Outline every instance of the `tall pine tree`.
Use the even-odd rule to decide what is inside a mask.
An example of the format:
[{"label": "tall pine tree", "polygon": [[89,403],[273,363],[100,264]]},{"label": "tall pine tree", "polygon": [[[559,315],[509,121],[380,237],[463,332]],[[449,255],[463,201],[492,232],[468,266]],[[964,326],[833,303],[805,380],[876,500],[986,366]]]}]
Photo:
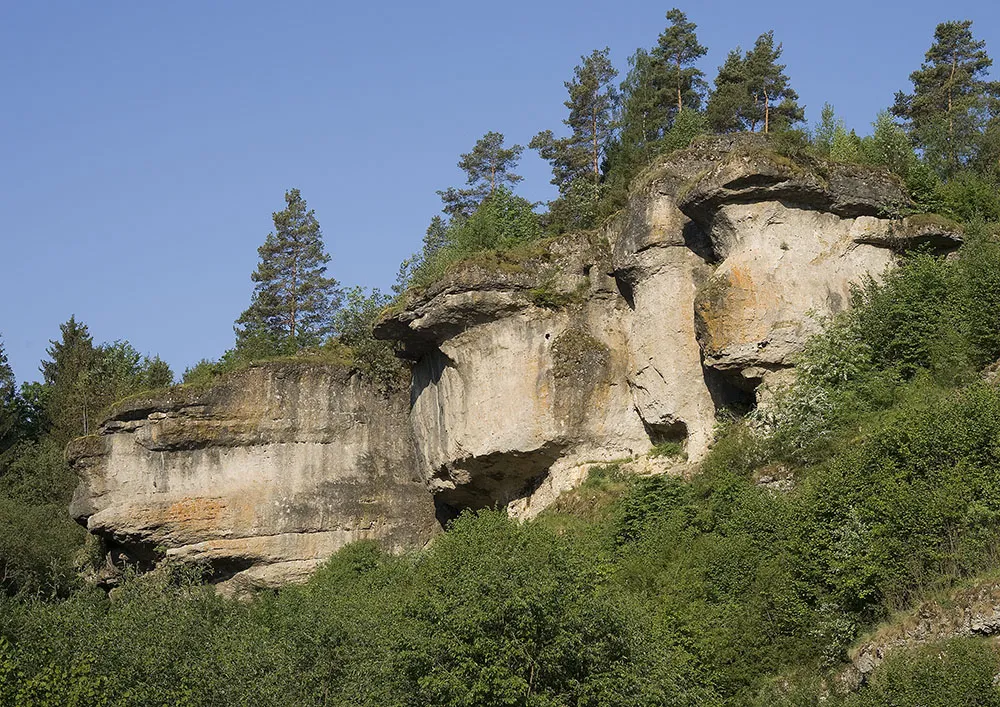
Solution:
[{"label": "tall pine tree", "polygon": [[259,263],[251,278],[256,284],[250,305],[236,322],[237,345],[236,352],[239,357],[252,358],[294,352],[320,343],[332,332],[332,319],[341,296],[337,281],[326,276],[326,265],[330,259],[324,248],[319,224],[297,188],[285,192],[286,209],[273,213],[274,230],[259,249]]},{"label": "tall pine tree", "polygon": [[560,197],[549,204],[549,225],[556,230],[590,227],[596,217],[596,207],[601,194],[602,162],[613,141],[619,97],[617,88],[613,82],[617,74],[609,59],[610,49],[606,48],[582,57],[582,63],[574,68],[574,79],[564,84],[570,96],[564,105],[569,109],[569,115],[563,122],[571,129],[571,135],[557,139],[551,130],[539,132],[528,145],[552,165],[553,175],[552,183],[559,187]]},{"label": "tall pine tree", "polygon": [[922,150],[929,163],[945,177],[952,175],[974,158],[983,145],[984,132],[991,116],[991,108],[1000,97],[1000,82],[987,81],[986,77],[992,61],[985,51],[985,42],[975,40],[971,31],[972,21],[952,21],[938,24],[934,36],[934,42],[926,54],[924,64],[910,75],[914,93],[897,92],[892,113],[904,121],[913,144]]},{"label": "tall pine tree", "polygon": [[582,63],[574,68],[574,79],[564,84],[570,96],[564,105],[569,109],[569,116],[563,121],[571,130],[571,135],[565,138],[556,139],[551,130],[541,132],[533,138],[529,146],[538,150],[541,156],[552,164],[554,175],[552,182],[564,192],[574,180],[585,177],[595,184],[599,183],[601,159],[610,141],[614,127],[614,111],[618,103],[618,92],[612,81],[618,75],[609,58],[610,49],[606,48],[581,57]]},{"label": "tall pine tree", "polygon": [[707,85],[704,80],[704,73],[692,65],[707,53],[708,49],[700,44],[695,33],[697,25],[689,21],[684,13],[675,7],[666,13],[666,17],[670,24],[660,36],[654,53],[665,65],[665,74],[668,78],[671,93],[676,99],[675,107],[678,114],[685,108],[699,109]]},{"label": "tall pine tree", "polygon": [[701,106],[706,88],[703,72],[692,65],[707,53],[707,49],[698,42],[695,23],[688,21],[686,15],[678,9],[671,9],[666,16],[670,23],[660,35],[657,46],[650,52],[640,48],[629,60],[630,69],[621,86],[621,113],[619,139],[612,162],[623,161],[632,164],[644,164],[657,149],[657,144],[673,126],[679,113],[685,109],[698,110]]},{"label": "tall pine tree", "polygon": [[798,104],[798,94],[791,88],[789,78],[784,73],[785,65],[776,63],[782,54],[782,46],[774,44],[773,30],[759,36],[753,48],[743,56],[739,47],[729,53],[715,80],[715,88],[709,99],[706,111],[709,124],[716,132],[728,132],[744,130],[769,132],[777,128],[785,128],[804,120],[804,111]]}]

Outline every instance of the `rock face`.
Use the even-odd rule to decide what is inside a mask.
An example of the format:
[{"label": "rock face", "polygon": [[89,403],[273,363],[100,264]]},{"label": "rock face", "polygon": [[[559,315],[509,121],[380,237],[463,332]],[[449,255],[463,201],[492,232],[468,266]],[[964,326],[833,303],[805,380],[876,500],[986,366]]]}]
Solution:
[{"label": "rock face", "polygon": [[957,590],[943,602],[924,602],[910,613],[882,626],[858,644],[850,653],[851,666],[840,676],[840,681],[852,690],[865,681],[870,674],[895,651],[911,648],[933,642],[972,636],[990,637],[1000,635],[1000,582],[986,581],[974,586]]},{"label": "rock face", "polygon": [[399,341],[414,364],[411,418],[421,464],[439,505],[446,511],[505,503],[513,514],[533,516],[559,492],[579,482],[590,463],[642,454],[661,441],[681,442],[691,462],[707,452],[719,407],[752,407],[759,386],[789,367],[821,320],[848,306],[851,285],[892,267],[898,252],[921,244],[947,251],[960,243],[962,236],[941,220],[901,218],[909,200],[896,178],[877,170],[785,158],[770,151],[758,136],[719,137],[665,158],[636,179],[625,210],[596,233],[563,237],[509,256],[492,267],[460,266],[431,288],[410,295],[403,309],[381,320],[375,335]]},{"label": "rock face", "polygon": [[71,512],[114,551],[148,564],[162,556],[207,561],[229,586],[270,586],[302,576],[351,539],[375,538],[394,550],[422,545],[445,519],[464,509],[501,505],[517,516],[530,517],[581,480],[592,464],[640,456],[662,442],[680,443],[688,459],[672,471],[689,474],[710,445],[719,408],[748,409],[774,381],[787,376],[798,352],[823,318],[847,307],[852,284],[882,274],[900,251],[919,246],[946,251],[960,244],[962,235],[941,218],[901,215],[909,205],[901,185],[886,172],[775,155],[758,136],[715,137],[663,158],[636,179],[624,210],[595,232],[560,237],[458,265],[434,285],[413,293],[376,325],[376,336],[397,341],[413,367],[410,400],[380,396],[348,372],[328,367],[284,364],[254,367],[202,392],[181,392],[120,406],[95,436],[76,441],[68,453],[82,480]]},{"label": "rock face", "polygon": [[337,367],[312,364],[271,364],[252,367],[200,392],[181,389],[164,397],[133,400],[119,406],[95,436],[74,440],[67,453],[81,480],[71,507],[71,515],[104,540],[114,556],[148,565],[163,557],[208,563],[215,579],[230,589],[279,585],[305,576],[345,543],[360,539],[377,539],[390,549],[414,548],[426,543],[437,527],[433,504],[417,466],[408,422],[406,398],[388,399],[368,389],[357,377]]}]

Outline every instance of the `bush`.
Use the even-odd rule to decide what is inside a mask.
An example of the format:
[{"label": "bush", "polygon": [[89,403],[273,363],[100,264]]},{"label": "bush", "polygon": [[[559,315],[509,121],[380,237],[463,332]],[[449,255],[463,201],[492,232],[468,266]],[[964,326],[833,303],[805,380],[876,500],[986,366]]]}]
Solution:
[{"label": "bush", "polygon": [[928,645],[893,656],[876,670],[868,683],[857,694],[844,701],[845,707],[891,707],[906,705],[919,705],[923,707],[1000,707],[1000,692],[994,684],[999,662],[994,648],[979,639],[957,639]]}]

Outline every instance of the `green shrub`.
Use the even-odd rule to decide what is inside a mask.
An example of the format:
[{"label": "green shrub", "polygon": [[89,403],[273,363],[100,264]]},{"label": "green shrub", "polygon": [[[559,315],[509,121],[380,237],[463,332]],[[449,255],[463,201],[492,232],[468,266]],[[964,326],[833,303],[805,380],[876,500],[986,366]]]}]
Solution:
[{"label": "green shrub", "polygon": [[994,683],[1000,665],[994,648],[981,640],[971,639],[954,639],[917,648],[892,656],[876,670],[867,684],[856,694],[844,701],[845,707],[893,707],[907,705],[919,705],[923,707],[1000,707],[1000,691]]}]

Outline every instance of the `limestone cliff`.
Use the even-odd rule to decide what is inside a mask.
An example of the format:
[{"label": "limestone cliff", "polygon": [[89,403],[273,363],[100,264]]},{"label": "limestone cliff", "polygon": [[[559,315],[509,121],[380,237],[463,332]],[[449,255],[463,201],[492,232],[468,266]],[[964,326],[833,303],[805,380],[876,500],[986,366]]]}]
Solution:
[{"label": "limestone cliff", "polygon": [[944,223],[900,217],[910,203],[900,183],[886,172],[811,160],[793,161],[769,151],[759,135],[713,138],[662,159],[636,180],[625,210],[596,233],[563,237],[488,267],[466,263],[428,289],[410,294],[403,309],[382,318],[375,335],[400,341],[414,362],[411,420],[422,466],[439,504],[455,509],[504,504],[515,514],[532,515],[581,478],[589,463],[642,454],[661,441],[681,441],[691,462],[706,453],[720,406],[750,407],[760,383],[790,366],[819,321],[848,305],[851,284],[890,268],[898,252],[918,244],[948,250],[962,239]]},{"label": "limestone cliff", "polygon": [[345,543],[360,539],[378,539],[391,549],[412,548],[427,542],[437,527],[432,503],[416,465],[405,396],[385,398],[340,367],[300,363],[277,363],[250,367],[204,390],[177,388],[162,396],[133,399],[118,406],[96,435],[73,441],[67,455],[81,478],[70,514],[105,541],[115,559],[149,565],[162,557],[205,562],[229,588],[277,585],[304,576]]},{"label": "limestone cliff", "polygon": [[116,550],[145,563],[167,556],[208,561],[227,582],[268,586],[303,574],[347,541],[371,537],[397,549],[422,545],[441,521],[463,509],[502,505],[518,516],[531,516],[581,480],[592,463],[642,455],[661,442],[680,442],[689,460],[675,471],[691,472],[709,447],[720,407],[750,408],[764,385],[793,367],[795,356],[823,318],[848,306],[851,285],[891,267],[900,251],[917,246],[946,251],[959,245],[962,235],[939,219],[903,216],[911,206],[898,180],[881,171],[774,154],[758,136],[723,136],[662,158],[636,179],[624,210],[595,232],[563,236],[460,264],[432,286],[411,293],[376,325],[376,336],[396,341],[413,366],[410,399],[380,396],[349,372],[326,367],[280,364],[253,367],[209,389],[129,402],[119,407],[96,436],[74,442],[69,455],[82,480],[71,512]]}]

